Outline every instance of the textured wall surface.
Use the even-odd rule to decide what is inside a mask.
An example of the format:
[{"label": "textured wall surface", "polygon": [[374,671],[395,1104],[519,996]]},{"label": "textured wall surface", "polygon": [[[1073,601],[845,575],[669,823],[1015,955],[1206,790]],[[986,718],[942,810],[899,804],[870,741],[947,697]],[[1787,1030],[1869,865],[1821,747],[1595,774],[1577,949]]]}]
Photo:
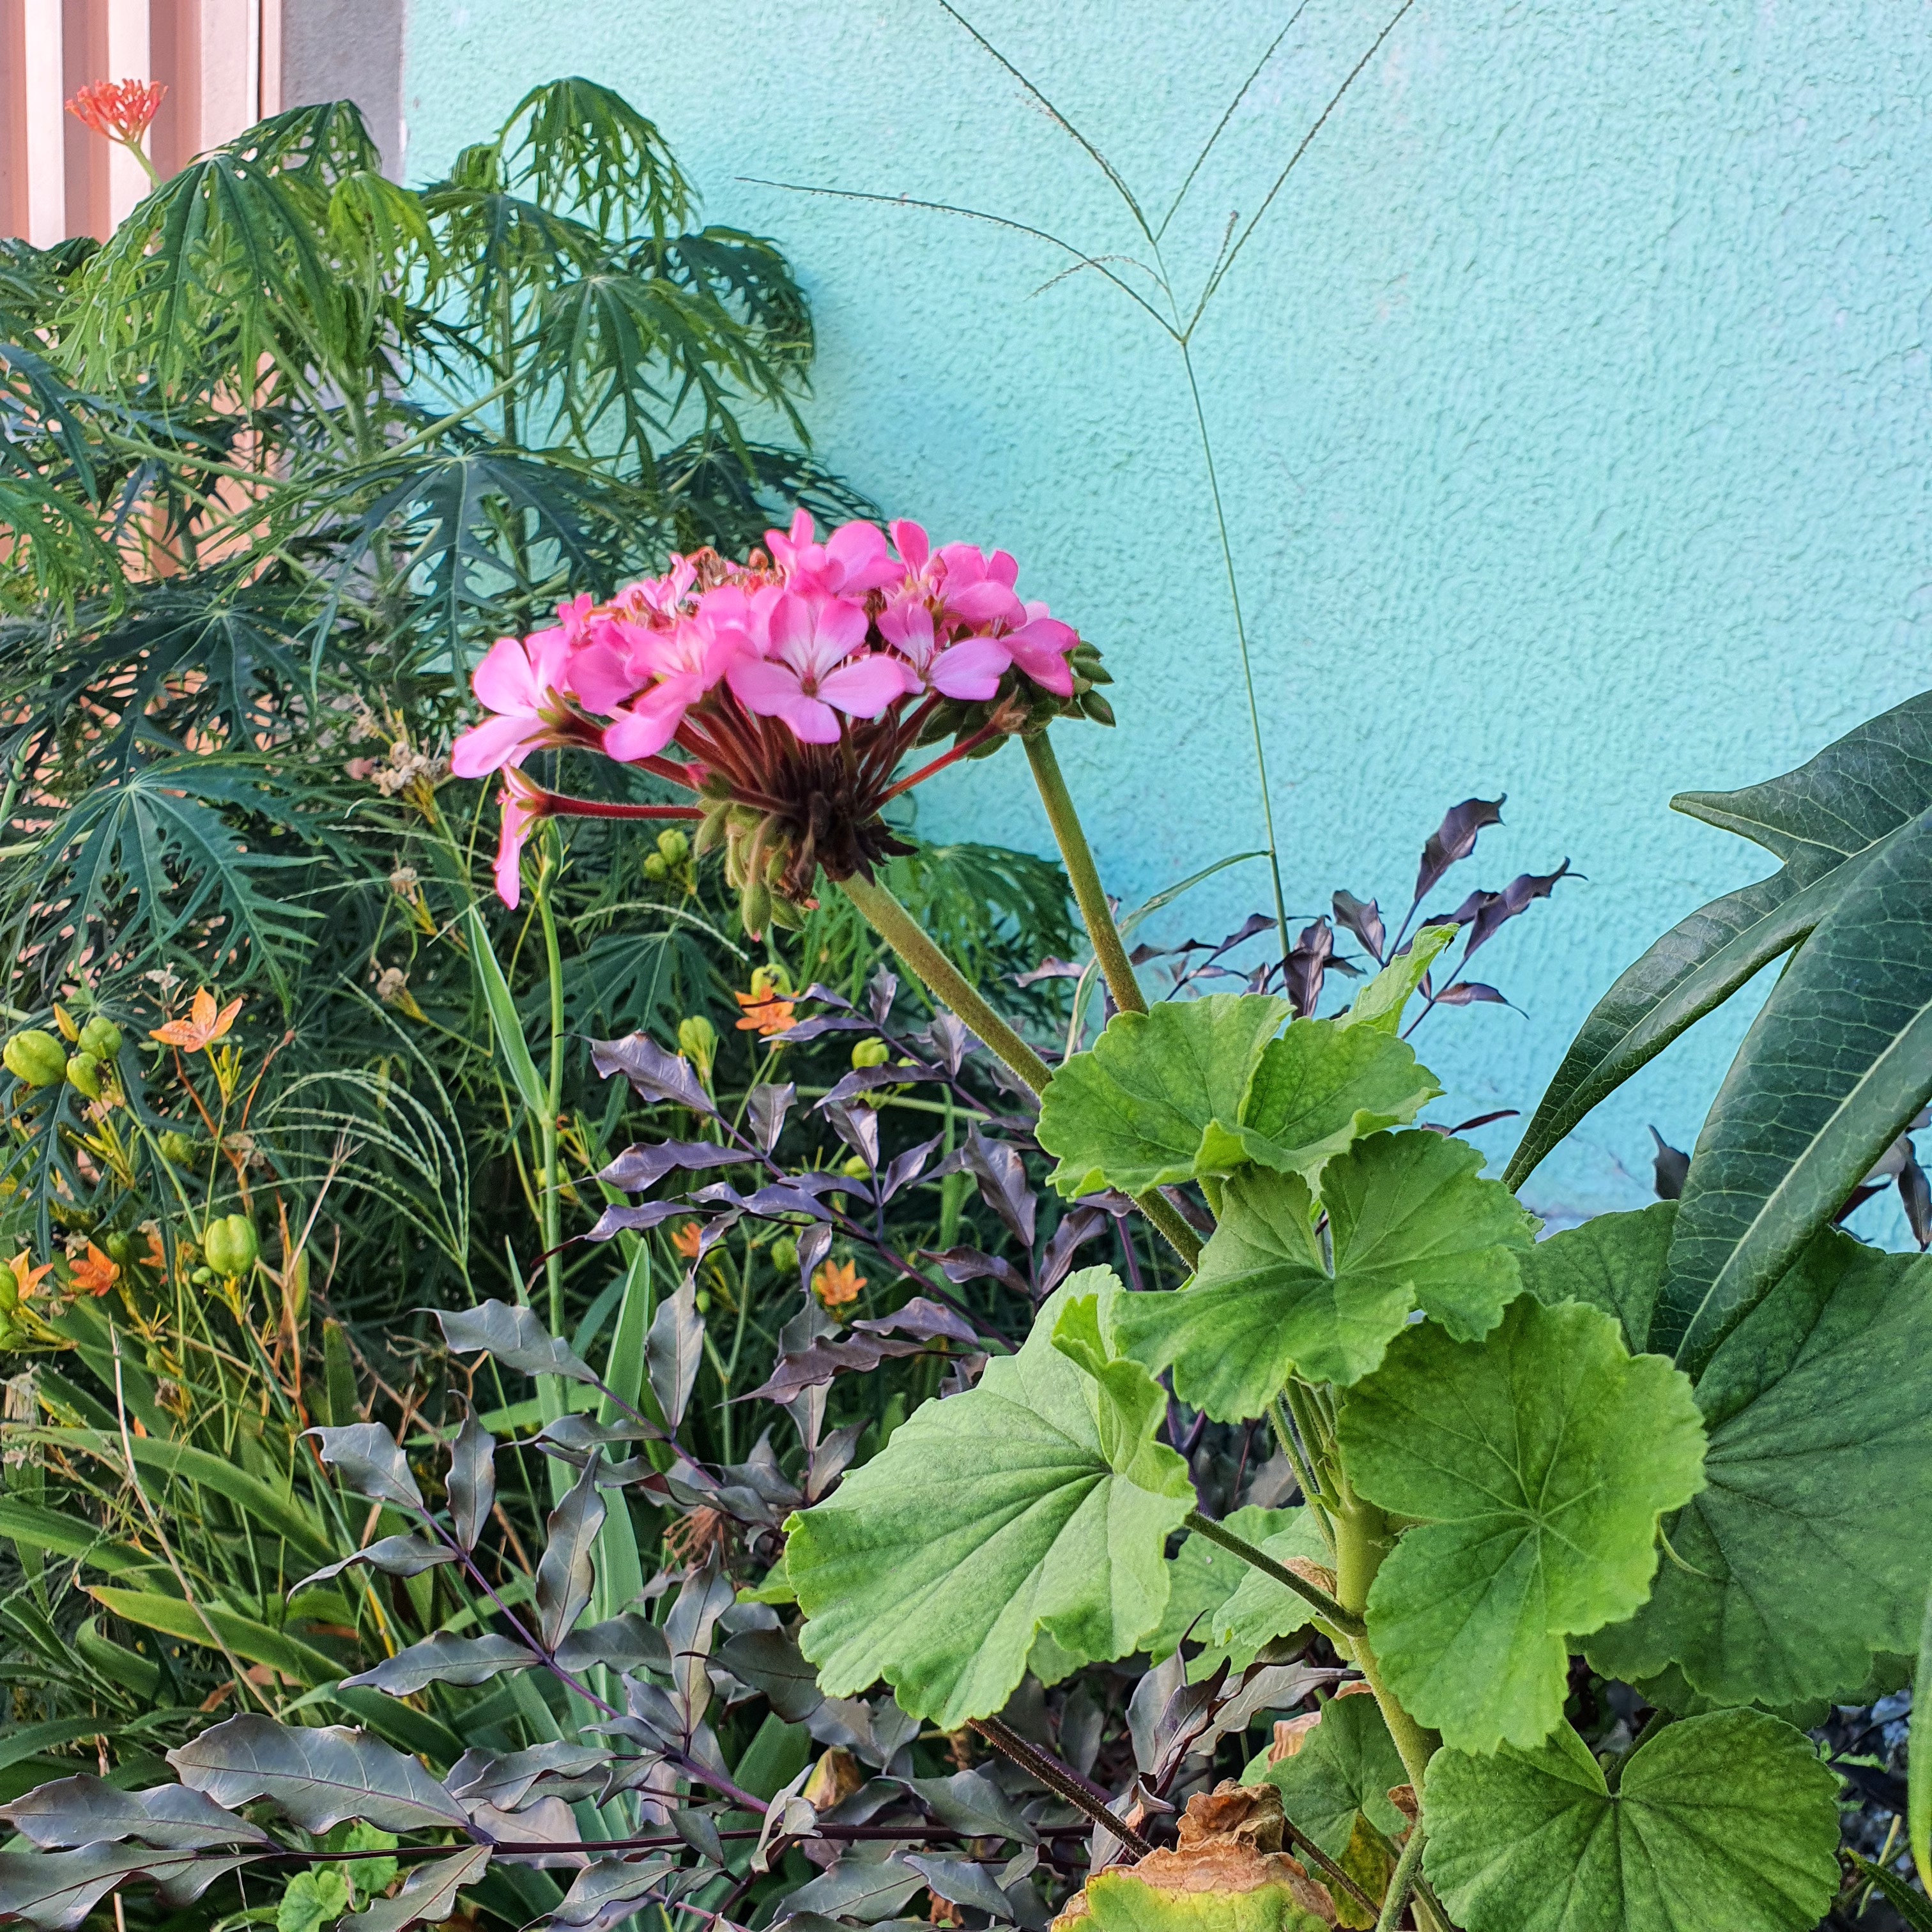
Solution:
[{"label": "textured wall surface", "polygon": [[[1418,0],[1323,128],[1220,289],[1192,348],[1246,604],[1291,911],[1315,912],[1337,885],[1406,905],[1420,839],[1454,800],[1508,792],[1507,820],[1447,882],[1455,895],[1568,858],[1586,878],[1502,932],[1478,959],[1520,1008],[1438,1012],[1417,1039],[1462,1112],[1532,1105],[1587,1006],[1651,935],[1704,898],[1772,868],[1752,848],[1667,812],[1671,792],[1759,779],[1922,686],[1932,590],[1924,313],[1932,258],[1932,11],[1918,1]],[[1131,900],[1258,839],[1258,796],[1235,646],[1186,375],[1173,344],[1100,275],[1024,234],[905,206],[784,193],[740,177],[964,203],[1064,236],[1150,296],[1146,245],[1097,167],[932,0],[835,0],[808,10],[768,0],[417,0],[404,86],[410,177],[428,177],[538,79],[574,70],[620,87],[657,119],[706,193],[708,216],[780,236],[812,292],[822,338],[812,416],[822,454],[894,512],[1017,552],[1022,584],[1102,644],[1118,676],[1118,731],[1068,730],[1062,749],[1111,886]],[[974,0],[970,14],[1110,158],[1157,218],[1293,0]],[[1165,231],[1163,264],[1184,304],[1387,19],[1361,0],[1309,0]],[[1648,1183],[1648,1120],[1688,1145],[1745,1018],[1740,1011],[1657,1061],[1540,1172],[1528,1198],[1564,1214],[1636,1201]],[[925,828],[1047,848],[1021,760],[1012,752],[932,789]],[[1224,873],[1175,909],[1168,934],[1218,934],[1268,898],[1264,866]],[[1513,1144],[1508,1122],[1480,1136],[1495,1156]]]}]

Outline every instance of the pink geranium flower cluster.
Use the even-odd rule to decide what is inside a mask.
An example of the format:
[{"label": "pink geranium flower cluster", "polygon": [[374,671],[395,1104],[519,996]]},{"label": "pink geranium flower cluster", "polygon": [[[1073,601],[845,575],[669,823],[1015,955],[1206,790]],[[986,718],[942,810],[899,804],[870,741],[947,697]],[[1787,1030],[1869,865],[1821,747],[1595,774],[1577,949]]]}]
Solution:
[{"label": "pink geranium flower cluster", "polygon": [[[1063,700],[1073,695],[1076,632],[1016,592],[1017,565],[1010,554],[957,542],[934,549],[919,524],[894,522],[890,539],[872,523],[848,522],[821,542],[803,510],[742,564],[706,550],[674,559],[664,575],[630,585],[602,605],[584,594],[558,607],[556,626],[495,644],[473,674],[473,690],[490,715],[456,740],[451,762],[458,776],[506,773],[497,889],[508,904],[518,902],[520,850],[536,818],[560,811],[730,818],[727,830],[760,832],[738,868],[747,880],[802,898],[820,863],[836,878],[865,870],[891,844],[877,816],[890,797],[997,734],[1017,729],[1029,709],[1022,684]],[[542,792],[518,772],[533,751],[566,745],[595,749],[703,794],[706,806],[603,807]],[[902,780],[896,768],[946,707],[994,700],[1005,684],[1012,696],[942,759]]]}]

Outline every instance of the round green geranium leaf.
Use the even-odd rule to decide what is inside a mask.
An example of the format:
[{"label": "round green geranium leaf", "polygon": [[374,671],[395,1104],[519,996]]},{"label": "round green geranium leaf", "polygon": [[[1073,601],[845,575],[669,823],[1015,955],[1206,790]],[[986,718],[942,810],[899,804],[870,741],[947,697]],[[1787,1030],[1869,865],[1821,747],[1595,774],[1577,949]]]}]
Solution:
[{"label": "round green geranium leaf", "polygon": [[1802,1732],[1760,1713],[1732,1710],[1682,1720],[1660,1731],[1629,1756],[1614,1795],[1590,1751],[1567,1724],[1533,1751],[1507,1747],[1489,1758],[1444,1750],[1432,1760],[1426,1779],[1425,1872],[1459,1924],[1475,1932],[1806,1932],[1829,1907],[1837,1890],[1837,1780]]},{"label": "round green geranium leaf", "polygon": [[1251,1761],[1242,1774],[1242,1784],[1270,1783],[1282,1793],[1283,1814],[1333,1858],[1342,1859],[1356,1830],[1358,1815],[1386,1837],[1400,1837],[1408,1822],[1389,1797],[1390,1791],[1408,1784],[1409,1778],[1373,1696],[1360,1693],[1331,1698],[1294,1753],[1270,1764],[1264,1751]]},{"label": "round green geranium leaf", "polygon": [[[1723,1703],[1782,1706],[1852,1696],[1873,1674],[1875,1656],[1916,1651],[1932,1555],[1932,1382],[1923,1370],[1932,1352],[1932,1264],[1916,1256],[1885,1254],[1828,1230],[1720,1347],[1695,1387],[1709,1434],[1704,1490],[1663,1527],[1680,1562],[1664,1564],[1649,1600],[1628,1621],[1595,1634],[1586,1648],[1596,1668],[1630,1681],[1659,1676],[1675,1664],[1694,1691]],[[1667,1203],[1636,1214],[1604,1216],[1541,1244],[1525,1264],[1525,1280],[1539,1296],[1592,1300],[1618,1317],[1629,1336],[1646,1334],[1676,1209]]]},{"label": "round green geranium leaf", "polygon": [[1099,1378],[1078,1358],[1100,1348],[1108,1304],[1122,1292],[1110,1270],[1092,1268],[1073,1275],[1044,1305],[1019,1353],[992,1360],[974,1390],[916,1409],[881,1453],[848,1477],[832,1498],[789,1520],[786,1574],[807,1619],[800,1642],[829,1695],[850,1694],[884,1678],[908,1712],[950,1728],[1004,1708],[1042,1633],[1059,1660],[1113,1659],[1133,1650],[1160,1623],[1170,1586],[1164,1545],[1196,1501],[1184,1462],[1154,1438],[1165,1409],[1161,1392],[1136,1364],[1100,1360]]},{"label": "round green geranium leaf", "polygon": [[1408,1711],[1459,1748],[1486,1752],[1506,1742],[1526,1748],[1549,1734],[1562,1718],[1570,1636],[1627,1616],[1647,1595],[1656,1566],[1658,1516],[1687,1501],[1702,1484],[1702,1429],[1688,1379],[1661,1358],[1629,1355],[1612,1320],[1576,1303],[1550,1308],[1525,1295],[1482,1342],[1460,1342],[1432,1323],[1409,1329],[1392,1345],[1382,1370],[1352,1390],[1339,1418],[1341,1449],[1349,1478],[1362,1496],[1396,1515],[1416,1520],[1381,1567],[1367,1599],[1369,1636],[1393,1690]]},{"label": "round green geranium leaf", "polygon": [[1346,1386],[1372,1371],[1417,1306],[1466,1340],[1487,1332],[1520,1288],[1519,1257],[1530,1247],[1534,1223],[1499,1184],[1478,1178],[1483,1156],[1465,1144],[1422,1130],[1371,1135],[1324,1166],[1319,1200],[1328,1217],[1331,1264],[1314,1235],[1314,1204],[1302,1179],[1253,1168],[1232,1178],[1224,1187],[1220,1222],[1203,1252],[1193,1285],[1178,1292],[1132,1296],[1120,1304],[1116,1318],[1123,1347],[1155,1371],[1172,1365],[1177,1395],[1222,1421],[1258,1416],[1292,1375]]}]

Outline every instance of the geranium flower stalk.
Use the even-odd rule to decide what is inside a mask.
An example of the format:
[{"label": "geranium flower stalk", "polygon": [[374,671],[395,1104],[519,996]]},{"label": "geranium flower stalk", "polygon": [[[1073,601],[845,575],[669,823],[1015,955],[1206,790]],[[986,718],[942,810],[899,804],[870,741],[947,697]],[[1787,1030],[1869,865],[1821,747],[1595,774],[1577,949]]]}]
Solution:
[{"label": "geranium flower stalk", "polygon": [[96,134],[126,148],[135,157],[152,184],[159,177],[144,148],[144,138],[167,92],[165,84],[127,79],[120,82],[96,81],[82,86],[65,104],[66,110]]}]

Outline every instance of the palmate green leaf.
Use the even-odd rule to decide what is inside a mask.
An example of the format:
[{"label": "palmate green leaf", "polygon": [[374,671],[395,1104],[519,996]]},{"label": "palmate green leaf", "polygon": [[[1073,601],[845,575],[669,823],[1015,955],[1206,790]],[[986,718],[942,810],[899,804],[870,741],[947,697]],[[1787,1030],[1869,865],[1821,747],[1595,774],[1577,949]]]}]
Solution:
[{"label": "palmate green leaf", "polygon": [[1044,1095],[1039,1131],[1042,1147],[1060,1158],[1050,1179],[1069,1198],[1111,1185],[1131,1192],[1255,1163],[1313,1178],[1328,1160],[1364,1135],[1408,1120],[1440,1089],[1405,1044],[1372,1027],[1350,1028],[1337,1021],[1297,1020],[1280,1040],[1272,1037],[1290,1010],[1287,1002],[1266,995],[1213,994],[1196,1000],[1160,1003],[1146,1015],[1117,1013],[1090,1050],[1066,1062]]},{"label": "palmate green leaf", "polygon": [[1484,1156],[1464,1143],[1422,1130],[1370,1135],[1324,1167],[1319,1202],[1328,1215],[1332,1266],[1314,1235],[1312,1199],[1300,1178],[1251,1169],[1226,1184],[1220,1224],[1203,1252],[1193,1286],[1172,1293],[1136,1295],[1122,1304],[1115,1318],[1123,1347],[1154,1370],[1173,1366],[1177,1395],[1220,1420],[1258,1416],[1292,1375],[1347,1385],[1372,1371],[1418,1306],[1460,1340],[1486,1334],[1519,1288],[1518,1256],[1529,1248],[1536,1224],[1500,1184],[1478,1178]]},{"label": "palmate green leaf", "polygon": [[[1196,1532],[1188,1534],[1168,1565],[1171,1586],[1162,1620],[1142,1646],[1156,1664],[1171,1654],[1184,1636],[1211,1646],[1219,1613],[1240,1586],[1256,1571],[1232,1552]],[[1297,1524],[1304,1512],[1245,1505],[1220,1520],[1231,1532],[1274,1555],[1268,1540]],[[1236,1667],[1244,1667],[1251,1658],[1237,1660]]]},{"label": "palmate green leaf", "polygon": [[[1597,1667],[1629,1679],[1654,1678],[1676,1664],[1695,1690],[1726,1702],[1781,1706],[1856,1693],[1872,1674],[1874,1653],[1911,1654],[1917,1647],[1932,1553],[1932,1390],[1922,1368],[1932,1349],[1932,1266],[1918,1256],[1886,1255],[1828,1229],[1720,1348],[1695,1386],[1708,1433],[1705,1490],[1664,1527],[1678,1562],[1661,1566],[1649,1601],[1629,1620],[1594,1634],[1586,1648]],[[1663,1203],[1639,1214],[1601,1216],[1540,1245],[1524,1268],[1528,1286],[1546,1299],[1573,1294],[1617,1314],[1633,1341],[1641,1339],[1661,1276],[1660,1247],[1676,1208]]]},{"label": "palmate green leaf", "polygon": [[[1213,1645],[1228,1655],[1235,1669],[1244,1669],[1268,1642],[1306,1628],[1313,1620],[1307,1600],[1258,1569],[1244,1564],[1244,1573],[1234,1590],[1208,1619],[1204,1628]],[[1264,1554],[1288,1567],[1312,1565],[1330,1574],[1316,1580],[1332,1592],[1334,1557],[1310,1509],[1301,1508],[1285,1513],[1289,1520],[1258,1540]],[[1244,1534],[1230,1518],[1228,1523],[1238,1534]],[[1316,1628],[1327,1634],[1328,1626],[1316,1622]]]},{"label": "palmate green leaf", "polygon": [[1567,1724],[1534,1751],[1507,1747],[1490,1758],[1444,1750],[1432,1760],[1426,1778],[1425,1872],[1457,1924],[1473,1932],[1806,1932],[1829,1907],[1837,1890],[1837,1780],[1802,1732],[1758,1713],[1730,1710],[1670,1724],[1628,1757],[1614,1794],[1587,1748]]},{"label": "palmate green leaf", "polygon": [[1685,794],[1671,801],[1675,808],[1754,840],[1784,862],[1778,874],[1714,901],[1679,922],[1618,980],[1586,1019],[1526,1131],[1505,1178],[1517,1186],[1589,1111],[1694,1022],[1729,998],[1765,965],[1806,938],[1876,848],[1932,807],[1932,693],[1924,694],[1857,728],[1791,773],[1730,794]]},{"label": "palmate green leaf", "polygon": [[1704,1434],[1688,1379],[1658,1357],[1630,1357],[1610,1317],[1580,1304],[1548,1307],[1526,1294],[1512,1304],[1496,1331],[1480,1343],[1457,1342],[1432,1323],[1412,1328],[1394,1342],[1380,1371],[1351,1391],[1337,1425],[1344,1465],[1357,1491],[1394,1514],[1414,1520],[1378,1571],[1366,1604],[1370,1636],[1392,1688],[1407,1709],[1457,1748],[1486,1752],[1505,1742],[1527,1748],[1546,1736],[1562,1717],[1570,1637],[1628,1616],[1646,1598],[1658,1561],[1657,1521],[1701,1487]]},{"label": "palmate green leaf", "polygon": [[1461,931],[1458,926],[1447,924],[1424,926],[1403,951],[1397,954],[1362,988],[1340,1021],[1346,1027],[1367,1026],[1390,1034],[1398,1034],[1406,1004],[1427,974],[1436,958],[1454,943]]},{"label": "palmate green leaf", "polygon": [[1270,1783],[1281,1792],[1284,1814],[1330,1856],[1340,1860],[1348,1846],[1359,1815],[1388,1837],[1400,1836],[1408,1822],[1388,1796],[1390,1790],[1408,1783],[1408,1775],[1373,1696],[1358,1692],[1330,1699],[1294,1754],[1270,1764],[1266,1752],[1257,1754],[1241,1774],[1242,1784]]},{"label": "palmate green leaf", "polygon": [[1150,1883],[1130,1868],[1115,1868],[1090,1878],[1082,1892],[1088,1910],[1075,1923],[1096,1932],[1328,1932],[1329,1921],[1301,1906],[1286,1885],[1264,1882],[1245,1891],[1192,1891]]},{"label": "palmate green leaf", "polygon": [[1159,1003],[1147,1014],[1116,1013],[1091,1049],[1065,1062],[1044,1094],[1037,1132],[1042,1148],[1060,1157],[1049,1180],[1068,1198],[1112,1186],[1130,1193],[1194,1178],[1208,1130],[1219,1124],[1226,1137],[1236,1134],[1247,1085],[1266,1045],[1292,1010],[1288,1001],[1271,996],[1216,994],[1193,1000]]},{"label": "palmate green leaf", "polygon": [[1868,857],[1788,965],[1749,1030],[1700,1132],[1682,1191],[1665,1284],[1652,1318],[1650,1341],[1694,1374],[1790,1265],[1932,1095],[1932,806]]},{"label": "palmate green leaf", "polygon": [[884,1677],[906,1711],[950,1728],[1001,1708],[1020,1680],[1038,1635],[1082,1660],[1124,1656],[1159,1625],[1169,1587],[1164,1543],[1194,1504],[1193,1490],[1180,1457],[1154,1440],[1162,1404],[1143,1371],[1136,1428],[1123,1430],[1121,1406],[1054,1341],[1062,1312],[1084,1298],[1098,1298],[1100,1327],[1121,1290],[1106,1269],[1077,1272],[1043,1306],[1018,1354],[993,1359],[974,1390],[917,1408],[881,1453],[848,1476],[832,1498],[789,1520],[786,1573],[806,1619],[800,1642],[828,1696],[849,1695]]}]

